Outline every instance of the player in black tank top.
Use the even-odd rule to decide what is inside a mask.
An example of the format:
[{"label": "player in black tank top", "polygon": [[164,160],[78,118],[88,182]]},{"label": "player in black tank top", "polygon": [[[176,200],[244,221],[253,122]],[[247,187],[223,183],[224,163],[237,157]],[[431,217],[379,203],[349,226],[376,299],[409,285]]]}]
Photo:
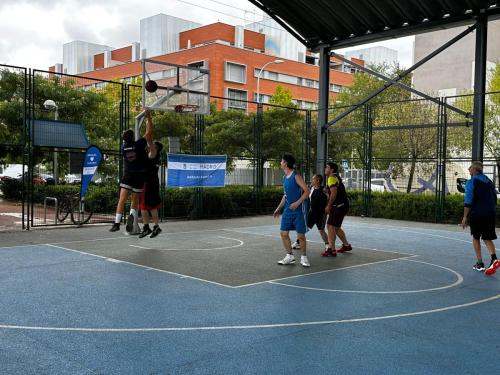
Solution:
[{"label": "player in black tank top", "polygon": [[[329,248],[321,256],[336,256],[337,252],[341,253],[352,250],[352,247],[347,240],[345,233],[341,227],[343,220],[349,209],[349,202],[345,187],[339,174],[338,165],[335,163],[328,162],[325,168],[325,174],[327,177],[330,193],[329,200],[325,212],[329,214],[327,222]],[[339,250],[335,250],[335,243],[337,235],[342,242],[342,246]]]}]

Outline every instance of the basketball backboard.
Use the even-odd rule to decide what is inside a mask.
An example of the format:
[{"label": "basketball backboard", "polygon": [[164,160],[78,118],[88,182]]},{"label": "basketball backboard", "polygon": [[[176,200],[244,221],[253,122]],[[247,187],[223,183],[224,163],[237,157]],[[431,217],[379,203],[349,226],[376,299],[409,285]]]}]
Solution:
[{"label": "basketball backboard", "polygon": [[209,86],[210,82],[209,75],[209,70],[192,65],[186,66],[148,59],[142,59],[143,81],[143,107],[147,109],[160,111],[202,114],[210,114]]}]

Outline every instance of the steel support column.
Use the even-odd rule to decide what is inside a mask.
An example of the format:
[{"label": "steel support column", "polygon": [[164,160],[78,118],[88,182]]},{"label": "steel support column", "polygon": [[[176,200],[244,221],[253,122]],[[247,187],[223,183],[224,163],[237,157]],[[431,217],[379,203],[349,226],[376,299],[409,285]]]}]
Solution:
[{"label": "steel support column", "polygon": [[330,55],[330,49],[327,47],[321,47],[320,52],[319,92],[319,105],[318,109],[317,132],[316,166],[316,170],[315,173],[323,173],[328,153],[327,150],[327,145],[328,135],[326,130],[326,126],[328,121],[329,91]]},{"label": "steel support column", "polygon": [[472,160],[483,161],[484,137],[485,102],[486,80],[487,39],[487,30],[488,20],[486,15],[483,14],[478,17],[476,24],[475,66],[474,79],[474,117],[473,124],[472,147]]}]

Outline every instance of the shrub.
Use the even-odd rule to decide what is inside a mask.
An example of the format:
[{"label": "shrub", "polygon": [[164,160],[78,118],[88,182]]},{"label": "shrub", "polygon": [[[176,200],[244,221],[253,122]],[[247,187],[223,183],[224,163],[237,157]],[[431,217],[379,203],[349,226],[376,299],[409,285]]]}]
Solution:
[{"label": "shrub", "polygon": [[8,200],[22,200],[22,190],[23,186],[22,181],[17,179],[6,179],[0,184],[0,188],[2,192],[4,198]]}]

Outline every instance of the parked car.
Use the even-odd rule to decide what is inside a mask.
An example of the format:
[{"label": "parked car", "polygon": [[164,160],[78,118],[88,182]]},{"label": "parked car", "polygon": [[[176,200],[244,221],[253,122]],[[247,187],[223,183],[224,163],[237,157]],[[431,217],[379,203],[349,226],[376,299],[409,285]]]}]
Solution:
[{"label": "parked car", "polygon": [[81,183],[81,175],[77,174],[69,174],[65,176],[64,179],[65,182],[73,184],[77,184]]},{"label": "parked car", "polygon": [[12,179],[12,177],[8,176],[0,176],[0,183],[1,183],[7,180]]},{"label": "parked car", "polygon": [[371,179],[371,191],[374,192],[382,192],[387,191],[385,179],[381,178],[375,178]]},{"label": "parked car", "polygon": [[[32,180],[34,184],[43,184],[54,185],[55,181],[53,177],[49,175],[45,174],[33,174]],[[19,175],[17,179],[22,180],[23,179],[23,175]],[[27,171],[24,175],[26,180],[28,176],[28,175]]]}]

